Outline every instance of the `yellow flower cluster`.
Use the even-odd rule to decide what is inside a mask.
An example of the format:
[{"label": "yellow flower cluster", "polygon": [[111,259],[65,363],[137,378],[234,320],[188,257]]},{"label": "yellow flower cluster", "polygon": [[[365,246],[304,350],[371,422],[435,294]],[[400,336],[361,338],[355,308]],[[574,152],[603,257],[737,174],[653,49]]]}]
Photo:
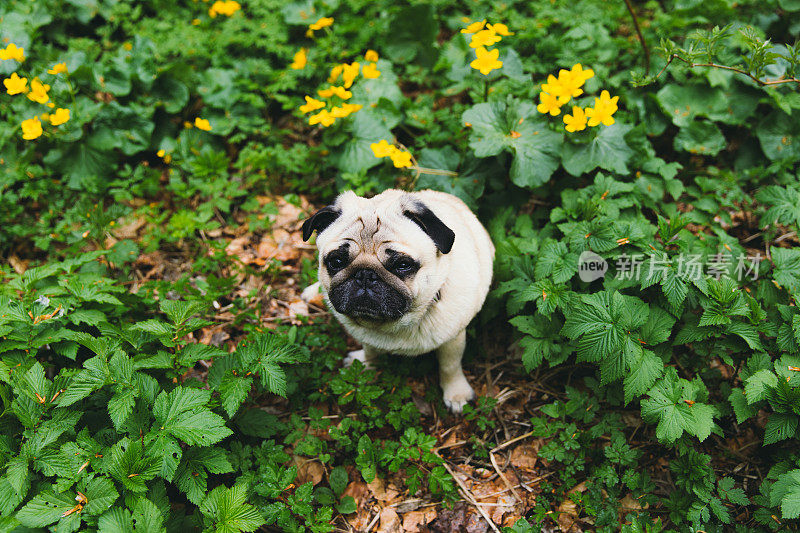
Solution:
[{"label": "yellow flower cluster", "polygon": [[[541,113],[556,116],[561,113],[561,107],[566,104],[574,97],[580,96],[584,92],[582,88],[586,81],[595,75],[592,69],[583,69],[582,64],[575,64],[571,70],[561,69],[557,76],[549,75],[546,83],[541,85],[540,102],[536,109]],[[607,90],[603,90],[599,98],[595,98],[594,107],[582,108],[578,106],[572,106],[572,115],[566,114],[563,119],[567,132],[573,132],[580,131],[601,124],[612,125],[615,121],[612,115],[617,111],[618,95],[612,98]]]},{"label": "yellow flower cluster", "polygon": [[209,10],[209,16],[214,18],[218,15],[232,16],[235,12],[241,9],[241,5],[237,1],[231,0],[226,1],[218,0],[213,3]]},{"label": "yellow flower cluster", "polygon": [[310,24],[306,34],[307,37],[313,37],[314,31],[323,29],[323,28],[331,26],[334,22],[334,18],[330,17],[322,17],[314,23]]},{"label": "yellow flower cluster", "polygon": [[[365,79],[374,79],[379,77],[381,73],[377,68],[378,54],[373,50],[368,50],[363,58],[368,62],[362,67],[359,62],[345,63],[336,65],[332,68],[328,79],[329,87],[317,91],[318,96],[325,99],[336,97],[343,101],[339,106],[334,106],[329,110],[325,108],[327,103],[305,95],[306,104],[300,106],[299,110],[304,114],[321,109],[319,112],[309,117],[309,125],[321,124],[325,128],[335,123],[336,118],[343,118],[360,110],[363,106],[344,102],[352,97],[352,92],[348,90],[353,84],[360,73]],[[340,81],[341,77],[341,85],[332,85]]]},{"label": "yellow flower cluster", "polygon": [[376,143],[371,143],[370,147],[377,158],[389,157],[396,168],[412,167],[411,159],[412,159],[411,153],[407,151],[401,150],[384,139]]},{"label": "yellow flower cluster", "polygon": [[[26,94],[28,99],[39,104],[45,104],[51,108],[55,108],[55,104],[49,100],[50,85],[42,82],[36,77],[30,81],[30,87],[28,87],[28,79],[20,76],[15,72],[2,81],[8,95]],[[58,126],[67,122],[70,118],[70,110],[65,108],[56,108],[52,114],[48,113],[21,121],[22,137],[26,140],[32,140],[41,136],[44,132],[42,121],[49,121],[51,125]],[[14,59],[19,62],[24,61],[24,51],[11,42],[4,50],[0,50],[0,60]],[[69,73],[66,64],[62,62],[55,65],[46,72],[52,75],[57,75],[61,73]]]},{"label": "yellow flower cluster", "polygon": [[307,48],[302,48],[298,51],[297,51],[293,57],[293,61],[290,65],[290,68],[294,70],[301,70],[306,66],[307,62]]},{"label": "yellow flower cluster", "polygon": [[472,35],[470,43],[470,47],[475,49],[476,57],[469,65],[474,69],[479,70],[482,74],[487,75],[494,70],[502,68],[503,62],[499,60],[499,49],[489,50],[487,47],[491,46],[501,41],[503,36],[513,35],[505,24],[487,24],[485,18],[484,20],[472,23],[465,28],[461,30],[461,33]]},{"label": "yellow flower cluster", "polygon": [[13,43],[9,43],[5,49],[0,49],[0,60],[15,60],[20,63],[24,61],[24,49],[18,47]]}]

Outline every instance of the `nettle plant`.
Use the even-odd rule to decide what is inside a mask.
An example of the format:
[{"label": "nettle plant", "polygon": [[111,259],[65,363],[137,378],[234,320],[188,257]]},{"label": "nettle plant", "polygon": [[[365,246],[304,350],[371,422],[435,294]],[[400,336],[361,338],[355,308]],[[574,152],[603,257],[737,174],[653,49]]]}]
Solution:
[{"label": "nettle plant", "polygon": [[[287,378],[281,365],[301,361],[301,354],[283,338],[273,334],[253,334],[232,353],[215,347],[186,341],[187,334],[213,323],[199,317],[206,310],[203,303],[163,299],[158,303],[165,318],[146,318],[142,298],[128,293],[124,287],[110,279],[99,261],[102,251],[32,269],[8,280],[0,297],[0,434],[0,457],[4,466],[0,481],[0,525],[4,531],[19,526],[38,528],[56,526],[59,532],[91,529],[159,531],[183,523],[220,531],[253,531],[265,522],[264,514],[246,501],[253,486],[253,477],[239,478],[221,442],[233,436],[258,435],[263,431],[263,412],[240,408],[252,391],[285,395]],[[200,359],[214,361],[206,383],[185,377]],[[179,493],[186,503],[181,511],[169,504]]]}]

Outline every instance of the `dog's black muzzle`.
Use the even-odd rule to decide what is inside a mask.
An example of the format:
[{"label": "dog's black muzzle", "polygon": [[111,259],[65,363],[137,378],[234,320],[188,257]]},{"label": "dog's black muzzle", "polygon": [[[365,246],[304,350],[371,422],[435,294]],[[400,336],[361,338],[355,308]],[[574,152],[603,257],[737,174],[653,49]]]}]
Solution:
[{"label": "dog's black muzzle", "polygon": [[361,318],[379,321],[396,320],[403,316],[409,306],[408,300],[398,291],[385,282],[375,271],[368,269],[361,269],[354,272],[351,277],[331,288],[329,292],[329,299],[334,308],[340,313],[351,318]]}]

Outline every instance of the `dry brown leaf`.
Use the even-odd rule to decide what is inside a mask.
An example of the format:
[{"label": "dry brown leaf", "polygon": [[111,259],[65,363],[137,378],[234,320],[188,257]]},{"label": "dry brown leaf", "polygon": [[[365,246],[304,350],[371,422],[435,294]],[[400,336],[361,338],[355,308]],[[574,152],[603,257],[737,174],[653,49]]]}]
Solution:
[{"label": "dry brown leaf", "polygon": [[369,489],[374,497],[383,505],[385,505],[393,501],[400,493],[392,484],[386,485],[385,481],[382,478],[376,477],[372,482],[368,484]]},{"label": "dry brown leaf", "polygon": [[400,517],[393,508],[388,507],[381,510],[378,531],[380,533],[399,533],[403,531]]},{"label": "dry brown leaf", "polygon": [[344,496],[352,496],[359,508],[363,508],[369,493],[367,485],[362,481],[354,481],[349,483],[342,495]]},{"label": "dry brown leaf", "polygon": [[496,503],[500,505],[491,508],[491,519],[497,524],[504,524],[504,518],[507,514],[514,513],[516,503],[517,501],[512,494],[506,493],[508,494],[503,494],[498,497]]},{"label": "dry brown leaf", "polygon": [[403,515],[403,520],[402,527],[404,532],[411,533],[420,533],[420,526],[425,526],[435,519],[437,515],[436,509],[432,507],[427,507],[422,510],[417,510],[408,512]]},{"label": "dry brown leaf", "polygon": [[512,450],[509,460],[512,465],[516,468],[528,471],[532,471],[537,463],[538,455],[536,447],[530,444],[521,444]]},{"label": "dry brown leaf", "polygon": [[297,468],[297,484],[301,485],[311,481],[314,487],[322,481],[324,473],[324,468],[321,463],[315,460],[300,456],[294,456],[293,460]]},{"label": "dry brown leaf", "polygon": [[113,232],[116,238],[121,239],[135,239],[138,235],[138,230],[142,228],[146,223],[146,217],[136,217],[129,221],[128,223],[122,224],[123,219],[119,219],[116,224],[119,224]]}]

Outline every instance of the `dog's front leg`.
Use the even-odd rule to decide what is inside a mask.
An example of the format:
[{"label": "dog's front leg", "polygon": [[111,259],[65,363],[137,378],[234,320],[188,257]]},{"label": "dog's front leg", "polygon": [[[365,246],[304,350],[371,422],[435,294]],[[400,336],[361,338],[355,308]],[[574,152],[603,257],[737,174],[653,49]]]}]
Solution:
[{"label": "dog's front leg", "polygon": [[344,366],[347,367],[351,366],[355,360],[361,361],[366,369],[375,369],[375,358],[382,353],[375,348],[366,344],[362,344],[363,348],[359,350],[350,351],[344,360]]},{"label": "dog's front leg", "polygon": [[453,412],[457,414],[462,412],[464,406],[475,397],[475,393],[464,375],[461,363],[466,341],[466,333],[463,329],[458,335],[438,348],[436,352],[439,363],[440,385],[443,391],[444,404]]}]

